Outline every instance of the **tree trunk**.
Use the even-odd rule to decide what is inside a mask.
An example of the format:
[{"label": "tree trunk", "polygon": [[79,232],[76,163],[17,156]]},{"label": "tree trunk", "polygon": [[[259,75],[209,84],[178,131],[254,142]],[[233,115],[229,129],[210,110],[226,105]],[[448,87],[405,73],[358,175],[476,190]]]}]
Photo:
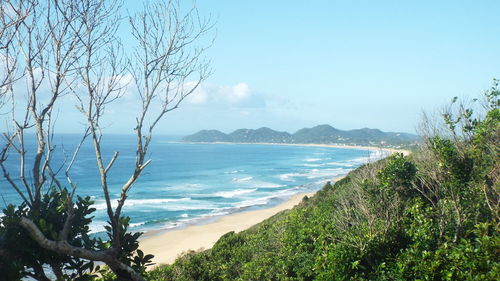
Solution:
[{"label": "tree trunk", "polygon": [[68,255],[94,261],[101,261],[107,264],[111,269],[114,272],[123,279],[137,281],[145,281],[145,279],[131,268],[117,259],[114,254],[116,250],[112,248],[108,250],[100,251],[94,251],[81,248],[70,245],[67,241],[55,241],[47,239],[35,224],[30,220],[23,217],[19,223],[41,247],[52,251],[62,255]]}]

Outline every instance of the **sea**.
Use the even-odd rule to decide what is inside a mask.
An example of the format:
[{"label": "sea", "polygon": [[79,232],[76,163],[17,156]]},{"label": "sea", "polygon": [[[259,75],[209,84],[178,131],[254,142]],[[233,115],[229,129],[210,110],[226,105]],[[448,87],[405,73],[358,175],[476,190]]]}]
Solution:
[{"label": "sea", "polygon": [[[180,141],[180,137],[158,135],[153,138],[148,155],[152,161],[132,188],[122,214],[131,217],[129,231],[168,230],[185,227],[189,225],[206,223],[225,215],[245,211],[272,207],[285,201],[295,194],[316,191],[335,178],[346,175],[349,171],[361,165],[384,157],[386,153],[380,150],[288,145],[258,144],[184,143]],[[99,236],[103,235],[108,219],[94,152],[89,139],[82,147],[74,164],[69,173],[72,181],[78,185],[76,193],[80,196],[90,196],[94,203],[94,217],[90,227],[93,234]],[[119,152],[119,156],[108,175],[110,194],[115,205],[123,184],[127,181],[132,172],[135,159],[135,137],[130,135],[104,135],[102,142],[102,150],[105,162],[110,160],[114,152]],[[68,187],[64,171],[79,140],[79,136],[68,134],[54,136],[53,143],[55,147],[52,157],[52,169],[59,171],[59,180]],[[20,197],[3,177],[0,180],[0,207],[4,208],[9,204],[20,204]],[[19,175],[19,157],[11,152],[6,164],[12,176]],[[35,150],[34,138],[29,136],[25,139],[28,150],[26,158],[29,165]],[[27,175],[29,180],[30,169],[27,169]]]}]

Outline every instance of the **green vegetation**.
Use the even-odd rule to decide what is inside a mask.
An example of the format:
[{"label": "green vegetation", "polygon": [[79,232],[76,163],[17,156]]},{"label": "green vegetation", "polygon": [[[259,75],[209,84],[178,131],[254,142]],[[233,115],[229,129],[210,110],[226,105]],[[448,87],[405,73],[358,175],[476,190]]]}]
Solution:
[{"label": "green vegetation", "polygon": [[291,143],[302,144],[306,143],[327,144],[366,145],[390,147],[406,147],[410,148],[414,147],[419,139],[416,135],[405,133],[383,132],[377,129],[371,129],[367,128],[344,131],[334,128],[329,125],[319,125],[312,128],[304,128],[299,130],[293,134],[286,132],[279,132],[266,127],[263,127],[255,130],[251,129],[239,129],[229,134],[225,134],[216,130],[203,130],[191,135],[184,137],[182,141],[191,142],[225,142],[248,143]]},{"label": "green vegetation", "polygon": [[[37,224],[42,234],[52,240],[57,241],[65,237],[71,245],[87,250],[93,250],[99,252],[106,252],[111,246],[112,230],[110,226],[105,226],[108,240],[89,236],[92,213],[96,210],[92,206],[93,202],[88,196],[84,198],[78,196],[75,205],[72,209],[73,223],[65,228],[65,223],[69,210],[67,203],[68,190],[59,190],[54,188],[45,194],[36,208],[30,208],[24,203],[17,207],[11,204],[3,211],[4,216],[0,218],[0,280],[18,280],[28,277],[38,280],[48,280],[44,268],[48,265],[58,280],[93,280],[97,277],[96,272],[105,273],[108,269],[103,269],[93,261],[68,255],[63,255],[45,249],[33,239],[31,234],[20,225],[22,218],[28,218]],[[142,233],[128,233],[129,217],[120,217],[121,241],[119,260],[140,274],[145,274],[146,266],[151,265],[152,255],[146,255],[138,249],[139,244],[138,239]]]},{"label": "green vegetation", "polygon": [[305,197],[300,205],[289,211],[283,212],[241,233],[227,233],[208,251],[187,253],[173,264],[159,267],[147,274],[150,280],[500,280],[499,194],[500,158],[500,105],[498,84],[496,80],[493,88],[486,92],[484,115],[454,101],[449,110],[445,112],[442,127],[426,124],[428,134],[419,150],[408,156],[396,154],[375,163],[364,165],[333,185],[328,184],[312,198]]}]

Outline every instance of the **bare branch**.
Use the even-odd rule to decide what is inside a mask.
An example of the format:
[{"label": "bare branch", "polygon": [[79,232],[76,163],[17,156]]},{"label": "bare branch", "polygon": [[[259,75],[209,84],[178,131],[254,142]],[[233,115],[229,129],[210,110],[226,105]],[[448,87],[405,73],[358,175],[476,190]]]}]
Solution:
[{"label": "bare branch", "polygon": [[[123,185],[115,216],[119,216],[130,189],[144,169],[150,162],[146,157],[154,129],[165,114],[177,108],[184,99],[195,91],[198,86],[211,74],[209,64],[202,59],[203,52],[214,42],[210,39],[207,46],[201,47],[197,45],[203,36],[207,35],[214,26],[211,19],[201,19],[195,6],[182,14],[179,1],[172,0],[164,2],[145,3],[143,11],[129,17],[133,35],[137,41],[137,47],[128,63],[128,68],[134,79],[142,104],[141,111],[136,119],[137,123],[135,128],[137,139],[135,169],[128,181]],[[153,105],[158,105],[158,110],[151,110]],[[146,120],[151,120],[150,125],[145,125]],[[192,80],[191,87],[185,85]]]},{"label": "bare branch", "polygon": [[[28,0],[23,1],[5,0],[0,3],[0,58],[3,62],[0,80],[0,103],[7,98],[11,103],[9,120],[13,132],[3,134],[7,141],[0,150],[0,164],[3,176],[29,208],[35,210],[41,206],[45,189],[48,193],[54,185],[66,196],[64,225],[59,230],[58,241],[52,241],[43,234],[33,221],[23,217],[21,224],[42,247],[63,255],[105,262],[116,274],[120,272],[135,280],[143,280],[132,268],[120,262],[123,257],[121,212],[131,188],[152,160],[146,158],[154,130],[165,114],[177,108],[186,97],[193,93],[210,74],[209,64],[202,57],[203,53],[214,41],[209,39],[205,45],[201,44],[213,26],[211,19],[200,18],[196,8],[181,9],[180,1],[145,3],[144,10],[129,18],[133,35],[137,40],[137,47],[129,58],[116,35],[120,20],[121,0],[50,0],[46,1]],[[73,200],[78,184],[71,179],[71,171],[87,138],[91,138],[107,213],[111,226],[111,247],[105,251],[94,251],[73,246],[68,243],[76,210]],[[108,175],[120,154],[116,151],[108,160],[103,149],[103,119],[107,106],[119,100],[128,88],[129,72],[138,91],[141,107],[135,128],[136,138],[136,157],[132,173],[127,181],[123,183],[116,208],[112,205],[112,192],[108,183]],[[60,163],[55,163],[54,155],[57,148],[54,141],[56,114],[63,98],[70,93],[76,98],[76,107],[83,115],[85,122],[85,131],[73,152]],[[33,266],[36,275],[43,276],[43,267],[39,264]],[[8,166],[7,159],[19,164],[19,171]],[[57,276],[62,276],[57,264],[49,263]],[[60,179],[62,175],[71,188],[67,193]],[[28,140],[34,132],[34,147]],[[23,82],[24,87],[17,86],[18,82]]]}]

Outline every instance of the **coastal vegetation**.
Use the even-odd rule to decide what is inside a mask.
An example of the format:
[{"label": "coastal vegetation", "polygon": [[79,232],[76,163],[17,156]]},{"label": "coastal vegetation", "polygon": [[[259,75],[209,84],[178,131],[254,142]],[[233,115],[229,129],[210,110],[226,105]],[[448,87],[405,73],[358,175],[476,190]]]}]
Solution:
[{"label": "coastal vegetation", "polygon": [[[212,21],[200,16],[197,10],[180,7],[180,1],[152,2],[128,18],[131,37],[135,42],[133,50],[125,50],[116,36],[119,26],[121,1],[97,0],[68,1],[3,0],[0,5],[0,54],[2,61],[0,76],[0,101],[2,121],[9,124],[0,149],[0,168],[5,186],[15,191],[22,203],[17,205],[7,204],[0,219],[0,280],[15,280],[146,280],[500,280],[500,197],[499,188],[500,166],[500,91],[496,80],[483,99],[470,104],[455,99],[442,115],[442,122],[428,116],[421,128],[422,138],[419,148],[410,155],[395,154],[385,159],[364,165],[333,185],[328,183],[312,198],[305,197],[297,208],[280,213],[240,233],[230,232],[221,237],[211,250],[187,252],[170,265],[161,265],[148,272],[152,256],[140,250],[139,233],[129,232],[130,218],[122,214],[130,190],[150,163],[150,144],[157,124],[169,112],[173,110],[210,75],[211,69],[202,56],[211,43],[211,37],[198,46],[199,39],[211,33]],[[373,144],[395,145],[416,143],[415,136],[369,129],[341,131],[326,124],[291,134],[264,128],[253,130],[242,129],[227,135],[217,131],[204,131],[199,140],[186,137],[186,141]],[[119,153],[104,158],[101,144],[106,135],[105,111],[124,95],[130,83],[139,97],[135,131],[135,157],[126,181],[121,182],[118,190],[110,191],[110,176]],[[95,209],[91,198],[78,196],[77,184],[72,180],[72,168],[83,144],[91,142],[108,220],[103,238],[89,235]],[[82,131],[79,143],[62,163],[55,163],[53,155],[58,148],[53,143],[58,112],[66,112],[68,97],[80,115]],[[27,147],[27,139],[31,139],[35,147]]]},{"label": "coastal vegetation", "polygon": [[278,143],[307,144],[311,143],[318,144],[366,145],[388,147],[403,148],[414,148],[419,141],[419,137],[415,135],[407,133],[386,132],[376,129],[372,129],[366,128],[350,130],[340,130],[328,125],[319,125],[311,128],[304,128],[299,130],[293,134],[277,131],[264,127],[257,129],[239,129],[229,134],[226,134],[217,130],[203,130],[191,135],[185,136],[182,141],[189,142],[223,142],[246,143]]},{"label": "coastal vegetation", "polygon": [[148,273],[149,280],[498,280],[500,276],[500,237],[499,233],[500,213],[499,181],[500,173],[500,107],[498,81],[494,81],[493,87],[487,91],[482,105],[474,108],[454,99],[452,105],[443,112],[441,122],[427,118],[422,126],[424,141],[418,150],[408,156],[397,153],[377,162],[364,165],[333,185],[329,183],[312,198],[305,197],[299,206],[280,213],[245,231],[238,233],[231,232],[221,237],[211,250],[186,253],[173,264],[160,266]]}]

